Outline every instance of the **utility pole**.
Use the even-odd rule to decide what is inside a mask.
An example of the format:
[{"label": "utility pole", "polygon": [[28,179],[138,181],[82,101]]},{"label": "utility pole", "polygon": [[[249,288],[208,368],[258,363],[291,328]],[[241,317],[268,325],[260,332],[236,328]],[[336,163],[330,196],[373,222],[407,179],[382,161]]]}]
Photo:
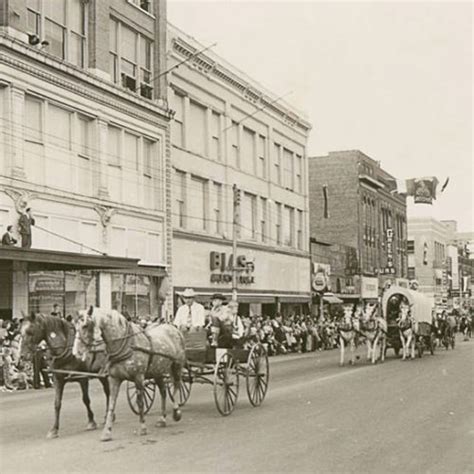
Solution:
[{"label": "utility pole", "polygon": [[237,285],[238,273],[239,269],[237,267],[237,241],[239,234],[240,214],[241,191],[235,183],[233,186],[233,244],[232,267],[232,300],[237,302]]}]

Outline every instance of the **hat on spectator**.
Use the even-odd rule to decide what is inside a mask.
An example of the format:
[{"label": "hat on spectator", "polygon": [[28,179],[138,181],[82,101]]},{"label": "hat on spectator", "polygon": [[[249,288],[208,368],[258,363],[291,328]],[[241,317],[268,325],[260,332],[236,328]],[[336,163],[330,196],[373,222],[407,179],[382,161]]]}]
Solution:
[{"label": "hat on spectator", "polygon": [[212,295],[211,300],[217,299],[222,301],[226,301],[226,297],[222,294],[220,293],[216,293]]},{"label": "hat on spectator", "polygon": [[193,289],[192,288],[189,288],[185,289],[182,295],[185,298],[194,298],[196,295]]}]

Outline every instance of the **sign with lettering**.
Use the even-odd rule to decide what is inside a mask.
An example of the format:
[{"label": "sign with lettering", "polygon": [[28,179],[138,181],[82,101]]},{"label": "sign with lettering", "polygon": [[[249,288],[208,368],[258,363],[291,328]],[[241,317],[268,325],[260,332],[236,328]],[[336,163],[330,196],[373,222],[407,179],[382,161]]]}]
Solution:
[{"label": "sign with lettering", "polygon": [[[211,274],[210,279],[211,283],[232,283],[232,271],[234,267],[234,259],[232,254],[228,255],[224,252],[220,252],[210,251],[210,266]],[[240,284],[251,284],[255,283],[255,279],[254,275],[255,267],[254,261],[250,260],[244,255],[238,255],[236,259],[235,268],[238,272],[237,281]]]},{"label": "sign with lettering", "polygon": [[373,299],[378,298],[378,279],[370,277],[361,277],[361,298]]},{"label": "sign with lettering", "polygon": [[389,228],[386,230],[387,252],[387,262],[386,266],[382,271],[381,273],[386,274],[395,274],[395,270],[393,258],[393,229]]}]

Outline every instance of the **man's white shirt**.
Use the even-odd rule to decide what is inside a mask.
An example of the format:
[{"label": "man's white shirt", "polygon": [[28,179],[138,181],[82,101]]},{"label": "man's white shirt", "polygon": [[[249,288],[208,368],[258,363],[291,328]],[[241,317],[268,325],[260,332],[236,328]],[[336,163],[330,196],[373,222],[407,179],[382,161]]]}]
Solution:
[{"label": "man's white shirt", "polygon": [[193,302],[191,306],[184,304],[178,308],[175,316],[174,323],[177,327],[184,326],[189,326],[189,315],[191,309],[191,327],[204,327],[205,323],[205,311],[203,305],[196,302]]}]

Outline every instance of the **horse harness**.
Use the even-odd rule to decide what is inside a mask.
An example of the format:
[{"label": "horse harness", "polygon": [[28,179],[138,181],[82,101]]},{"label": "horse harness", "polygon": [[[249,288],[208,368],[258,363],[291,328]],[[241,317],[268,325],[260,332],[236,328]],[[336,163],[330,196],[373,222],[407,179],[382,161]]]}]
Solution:
[{"label": "horse harness", "polygon": [[[153,342],[150,336],[144,331],[137,333],[133,332],[133,326],[127,321],[126,333],[123,337],[114,339],[114,341],[122,340],[120,347],[112,353],[108,353],[109,365],[113,365],[128,359],[132,356],[134,351],[143,352],[149,356],[146,371],[148,373],[154,356],[158,356],[166,358],[176,363],[177,358],[159,351],[153,350]],[[149,349],[141,346],[133,345],[127,345],[131,338],[138,334],[143,334],[146,338],[149,344]]]}]

